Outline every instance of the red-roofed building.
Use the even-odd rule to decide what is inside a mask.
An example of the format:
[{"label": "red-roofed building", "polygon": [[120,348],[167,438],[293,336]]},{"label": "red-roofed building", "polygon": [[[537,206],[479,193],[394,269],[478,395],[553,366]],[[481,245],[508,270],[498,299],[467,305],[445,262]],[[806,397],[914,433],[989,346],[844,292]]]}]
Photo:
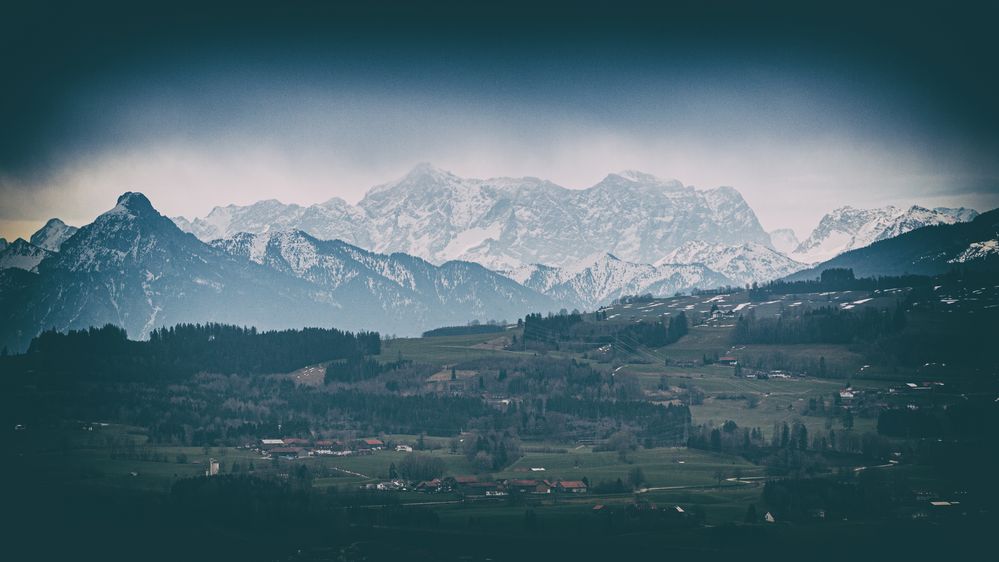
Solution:
[{"label": "red-roofed building", "polygon": [[380,439],[372,438],[368,438],[366,439],[362,439],[357,441],[356,445],[358,449],[365,450],[363,449],[372,450],[380,450],[384,448],[385,444]]},{"label": "red-roofed building", "polygon": [[510,492],[523,494],[536,493],[540,482],[536,480],[528,479],[513,479],[507,481],[507,488]]},{"label": "red-roofed building", "polygon": [[556,486],[557,491],[565,493],[586,493],[588,488],[584,482],[580,481],[559,481]]}]

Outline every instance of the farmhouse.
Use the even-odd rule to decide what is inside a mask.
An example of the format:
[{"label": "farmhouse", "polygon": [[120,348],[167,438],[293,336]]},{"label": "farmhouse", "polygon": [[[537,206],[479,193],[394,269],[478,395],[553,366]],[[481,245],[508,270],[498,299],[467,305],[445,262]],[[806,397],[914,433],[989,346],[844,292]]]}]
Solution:
[{"label": "farmhouse", "polygon": [[427,481],[422,481],[415,485],[414,489],[421,492],[430,493],[437,493],[451,490],[449,489],[441,479],[437,478]]},{"label": "farmhouse", "polygon": [[506,482],[507,490],[512,493],[527,494],[545,494],[550,493],[551,488],[545,482],[532,479],[513,479]]},{"label": "farmhouse", "polygon": [[281,447],[285,446],[285,442],[281,439],[263,438],[265,439],[260,439],[260,445],[262,449],[268,449],[276,447]]},{"label": "farmhouse", "polygon": [[735,366],[738,362],[737,357],[731,356],[723,356],[718,358],[717,363],[721,365],[728,365]]},{"label": "farmhouse", "polygon": [[369,451],[375,451],[383,449],[385,445],[384,442],[379,439],[375,438],[359,439],[355,444],[356,448],[360,451],[368,450]]},{"label": "farmhouse", "polygon": [[303,449],[296,447],[276,447],[269,450],[270,456],[291,460],[299,458],[303,452]]},{"label": "farmhouse", "polygon": [[508,494],[505,488],[498,482],[474,482],[461,486],[462,493],[468,496],[480,496],[491,497],[504,496]]},{"label": "farmhouse", "polygon": [[558,481],[556,485],[556,490],[565,493],[587,493],[587,485],[581,481]]}]

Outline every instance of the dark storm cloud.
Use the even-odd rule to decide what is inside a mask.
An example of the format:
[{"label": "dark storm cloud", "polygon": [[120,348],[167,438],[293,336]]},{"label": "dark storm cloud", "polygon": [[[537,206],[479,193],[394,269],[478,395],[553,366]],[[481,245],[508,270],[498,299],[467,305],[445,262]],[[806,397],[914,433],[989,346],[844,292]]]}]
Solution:
[{"label": "dark storm cloud", "polygon": [[[0,195],[9,200],[34,189],[85,198],[82,184],[123,179],[122,169],[140,169],[148,176],[166,169],[190,168],[187,177],[204,176],[224,182],[232,170],[203,167],[257,152],[263,170],[269,147],[282,147],[286,168],[272,166],[274,176],[302,173],[310,177],[284,180],[284,184],[318,184],[334,170],[354,182],[383,181],[417,160],[441,158],[469,174],[505,173],[558,174],[578,160],[600,160],[605,173],[621,162],[662,169],[687,181],[735,183],[756,203],[772,190],[787,189],[797,181],[855,191],[876,189],[929,196],[994,194],[998,171],[992,155],[999,146],[999,111],[993,99],[999,77],[989,43],[996,9],[985,4],[945,10],[916,4],[720,3],[657,4],[655,9],[626,2],[567,3],[558,5],[384,2],[293,2],[142,5],[138,3],[61,4],[40,2],[0,17],[4,87],[0,89]],[[2,203],[0,220],[50,212]],[[588,169],[554,178],[581,187],[598,172]],[[826,173],[836,168],[855,172],[848,185]],[[333,170],[318,166],[329,154],[347,163]],[[231,186],[253,197],[260,195],[250,187]],[[814,205],[844,203],[829,196]],[[231,192],[212,204],[239,199]]]},{"label": "dark storm cloud", "polygon": [[[217,8],[171,3],[152,7],[138,3],[39,3],[4,18],[2,111],[4,131],[0,140],[0,169],[13,174],[55,164],[54,159],[96,144],[123,141],[114,126],[100,128],[101,113],[81,117],[68,109],[77,106],[79,92],[111,96],[141,79],[150,90],[181,88],[191,103],[210,93],[177,79],[185,69],[241,67],[247,80],[282,67],[287,71],[266,79],[268,87],[299,79],[316,79],[310,66],[320,64],[336,82],[411,88],[441,86],[468,87],[498,99],[570,97],[576,108],[601,114],[615,93],[627,94],[630,85],[612,83],[622,73],[629,77],[685,65],[703,65],[738,74],[741,65],[793,70],[805,77],[823,67],[846,77],[849,86],[900,98],[909,107],[935,109],[945,118],[931,125],[994,141],[999,112],[993,102],[997,76],[989,38],[994,14],[982,8],[940,10],[911,3],[852,10],[845,4],[792,3],[745,7],[744,3],[699,3],[650,10],[628,3],[578,3],[516,9],[512,3],[471,10],[459,4],[377,3],[366,9],[358,3],[230,3]],[[218,120],[224,108],[202,104],[201,111]],[[173,82],[157,82],[162,75]]]}]

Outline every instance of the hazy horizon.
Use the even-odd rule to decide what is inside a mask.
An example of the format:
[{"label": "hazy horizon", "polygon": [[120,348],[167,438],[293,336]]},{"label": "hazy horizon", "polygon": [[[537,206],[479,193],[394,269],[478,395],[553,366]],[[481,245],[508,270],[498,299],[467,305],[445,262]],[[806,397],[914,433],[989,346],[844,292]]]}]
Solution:
[{"label": "hazy horizon", "polygon": [[[93,207],[100,207],[90,215],[73,217],[53,215],[44,219],[19,221],[7,221],[0,223],[0,236],[10,241],[21,238],[26,240],[49,220],[57,218],[69,225],[79,227],[90,223],[99,215],[112,208],[118,196],[127,191],[137,191],[145,194],[160,213],[170,217],[181,216],[190,220],[206,217],[214,208],[230,205],[243,206],[266,200],[277,200],[284,204],[294,204],[306,206],[322,203],[336,197],[346,200],[350,205],[356,205],[371,188],[401,179],[409,170],[397,176],[374,184],[362,190],[345,195],[334,194],[324,198],[320,193],[313,199],[305,201],[279,196],[263,196],[257,199],[241,201],[225,201],[205,207],[204,211],[195,213],[171,212],[159,202],[158,196],[163,194],[140,189],[125,188],[117,191],[109,189],[94,201]],[[792,229],[800,240],[806,238],[824,214],[840,207],[868,208],[892,205],[903,209],[915,205],[928,208],[941,207],[965,207],[984,212],[993,208],[979,208],[959,202],[963,199],[946,196],[925,198],[936,201],[930,204],[920,200],[885,200],[869,205],[860,205],[845,201],[818,213],[813,219],[810,212],[806,217],[812,219],[809,224],[802,220],[786,221],[787,217],[778,217],[775,221],[786,220],[785,224],[769,225],[763,217],[768,214],[755,205],[747,194],[742,193],[759,218],[764,230],[769,232],[780,229]],[[608,175],[628,171],[623,169],[608,172],[587,185],[565,185],[546,177],[530,174],[516,177],[535,177],[552,182],[566,189],[577,190],[590,189]],[[467,179],[485,180],[509,176],[492,175],[488,176],[465,175],[429,162],[433,166]],[[721,185],[707,186],[689,184],[678,178],[653,174],[665,181],[676,180],[688,187],[700,190],[713,189]],[[164,199],[171,200],[169,192]],[[646,172],[640,169],[628,170]],[[738,186],[726,185],[738,189]]]}]

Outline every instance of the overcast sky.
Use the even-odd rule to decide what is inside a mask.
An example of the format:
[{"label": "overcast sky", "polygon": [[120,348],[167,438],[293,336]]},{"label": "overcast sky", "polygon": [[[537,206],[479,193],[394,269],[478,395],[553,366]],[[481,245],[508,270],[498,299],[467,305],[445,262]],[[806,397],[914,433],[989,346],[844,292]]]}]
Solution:
[{"label": "overcast sky", "polygon": [[570,188],[590,187],[611,172],[633,168],[702,188],[730,185],[741,191],[768,230],[788,226],[804,237],[824,213],[843,204],[999,207],[999,111],[993,102],[998,79],[987,27],[996,15],[978,9],[941,13],[909,4],[906,10],[798,13],[792,4],[768,10],[642,11],[618,3],[567,10],[502,11],[417,8],[381,3],[381,13],[299,4],[291,14],[274,3],[261,10],[242,2],[240,11],[137,13],[135,7],[16,14],[1,24],[5,86],[0,101],[0,237],[26,236],[53,215],[79,226],[110,207],[121,191],[142,190],[165,215],[204,216],[213,206],[272,198],[309,205],[336,196],[356,203],[368,188],[400,176],[424,160],[466,177],[538,176]]}]

